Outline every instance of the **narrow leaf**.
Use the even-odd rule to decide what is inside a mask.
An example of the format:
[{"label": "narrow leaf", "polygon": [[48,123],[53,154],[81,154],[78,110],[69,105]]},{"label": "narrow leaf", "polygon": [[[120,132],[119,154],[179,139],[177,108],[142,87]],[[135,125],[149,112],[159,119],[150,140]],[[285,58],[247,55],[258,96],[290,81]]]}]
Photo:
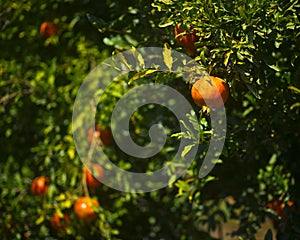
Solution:
[{"label": "narrow leaf", "polygon": [[135,74],[131,77],[129,82],[127,83],[130,84],[133,82],[133,81],[141,79],[157,71],[156,69],[149,69],[145,71],[140,71]]},{"label": "narrow leaf", "polygon": [[297,107],[300,107],[300,102],[296,102],[298,103],[295,103],[290,106],[290,110],[292,110]]},{"label": "narrow leaf", "polygon": [[248,89],[249,90],[250,90],[253,95],[258,99],[260,99],[262,98],[258,95],[257,90],[254,89],[250,84],[246,84],[246,85]]},{"label": "narrow leaf", "polygon": [[293,86],[291,86],[287,87],[291,90],[293,90],[295,92],[300,94],[300,89],[297,88]]},{"label": "narrow leaf", "polygon": [[44,216],[42,214],[35,222],[36,226],[37,225],[41,224],[44,220]]},{"label": "narrow leaf", "polygon": [[98,31],[102,33],[103,32],[105,31],[107,26],[107,21],[106,23],[103,19],[99,18],[96,17],[90,14],[86,14],[87,17],[89,21],[93,26],[97,28]]},{"label": "narrow leaf", "polygon": [[196,146],[193,144],[191,145],[189,145],[185,146],[185,147],[181,154],[182,157],[186,157],[184,156],[191,150],[193,146]]},{"label": "narrow leaf", "polygon": [[128,63],[126,59],[122,53],[118,54],[118,55],[121,61],[125,64],[128,69],[131,69],[131,65]]},{"label": "narrow leaf", "polygon": [[168,68],[169,69],[171,70],[173,63],[173,59],[171,55],[172,51],[173,50],[169,48],[167,44],[166,45],[165,43],[163,52],[164,62]]},{"label": "narrow leaf", "polygon": [[274,165],[275,164],[277,159],[277,155],[275,154],[273,154],[269,161],[269,162],[270,165]]},{"label": "narrow leaf", "polygon": [[145,63],[143,57],[136,49],[137,48],[132,47],[132,51],[135,58],[137,58],[138,61],[141,68],[144,69],[145,67]]},{"label": "narrow leaf", "polygon": [[269,67],[274,70],[278,72],[280,71],[280,68],[278,66],[272,65],[266,65]]},{"label": "narrow leaf", "polygon": [[173,20],[172,22],[171,20],[170,22],[162,23],[161,22],[158,26],[162,28],[170,26],[174,24]]},{"label": "narrow leaf", "polygon": [[233,52],[232,50],[228,51],[224,56],[224,65],[227,66],[228,64],[228,63],[230,56]]}]

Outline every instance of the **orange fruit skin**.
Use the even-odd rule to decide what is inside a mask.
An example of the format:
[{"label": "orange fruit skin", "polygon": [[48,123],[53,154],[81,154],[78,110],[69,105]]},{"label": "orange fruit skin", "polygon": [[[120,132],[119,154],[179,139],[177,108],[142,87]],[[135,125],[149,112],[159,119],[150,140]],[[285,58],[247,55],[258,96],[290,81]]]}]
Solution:
[{"label": "orange fruit skin", "polygon": [[[195,34],[197,32],[193,30],[192,29],[190,33],[187,33],[187,31],[181,23],[178,23],[175,27],[174,31],[175,39],[179,44],[187,49],[187,53],[190,55],[194,54],[197,48],[195,45],[195,42],[199,41],[199,37]],[[182,33],[186,33],[186,34],[178,36],[178,35]]]},{"label": "orange fruit skin", "polygon": [[56,230],[61,231],[65,231],[66,229],[70,224],[70,219],[68,215],[66,214],[63,215],[63,218],[60,218],[58,214],[56,212],[51,219],[50,222],[51,227]]},{"label": "orange fruit skin", "polygon": [[186,52],[188,56],[193,56],[196,52],[196,48],[186,48]]},{"label": "orange fruit skin", "polygon": [[83,170],[86,176],[86,182],[88,187],[92,189],[94,189],[98,187],[102,183],[97,179],[103,179],[104,174],[103,170],[101,166],[97,164],[93,164],[89,171],[89,169],[85,167],[84,166]]},{"label": "orange fruit skin", "polygon": [[284,214],[284,210],[285,208],[289,208],[293,207],[293,210],[296,211],[297,211],[297,207],[295,203],[294,202],[290,200],[285,203],[280,201],[281,200],[276,200],[271,203],[268,204],[268,208],[273,210],[279,216],[284,220],[287,221],[287,219],[285,215]]},{"label": "orange fruit skin", "polygon": [[268,208],[273,210],[275,212],[282,218],[284,218],[284,214],[283,211],[284,207],[284,203],[282,203],[278,200],[275,200],[275,201],[269,204],[268,207]]},{"label": "orange fruit skin", "polygon": [[227,100],[229,95],[229,91],[228,87],[226,83],[223,79],[217,77],[211,76],[208,78],[202,78],[196,81],[193,85],[191,89],[191,95],[195,103],[199,106],[208,106],[214,108],[222,107]]},{"label": "orange fruit skin", "polygon": [[55,35],[58,30],[58,26],[52,22],[46,21],[48,22],[43,22],[40,27],[40,35],[45,38],[50,38],[48,37]]},{"label": "orange fruit skin", "polygon": [[100,138],[104,146],[109,146],[111,143],[113,139],[111,131],[109,128],[107,128],[103,130],[100,130]]},{"label": "orange fruit skin", "polygon": [[91,128],[88,132],[88,140],[89,142],[93,142],[93,135],[94,133],[95,137],[100,139],[103,146],[108,146],[112,143],[113,139],[111,131],[109,127],[106,127],[104,130],[100,124],[97,124],[95,130]]},{"label": "orange fruit skin", "polygon": [[30,233],[28,232],[26,232],[23,234],[24,238],[29,238],[30,237]]},{"label": "orange fruit skin", "polygon": [[49,180],[49,179],[43,176],[39,176],[41,177],[36,177],[33,181],[31,185],[31,190],[32,194],[37,195],[42,195],[46,193],[48,189],[48,185],[47,184]]},{"label": "orange fruit skin", "polygon": [[97,214],[94,211],[92,207],[94,206],[95,207],[99,206],[99,204],[97,200],[89,198],[90,197],[81,197],[75,202],[74,207],[74,211],[77,217],[87,222],[90,222],[96,219],[97,218]]}]

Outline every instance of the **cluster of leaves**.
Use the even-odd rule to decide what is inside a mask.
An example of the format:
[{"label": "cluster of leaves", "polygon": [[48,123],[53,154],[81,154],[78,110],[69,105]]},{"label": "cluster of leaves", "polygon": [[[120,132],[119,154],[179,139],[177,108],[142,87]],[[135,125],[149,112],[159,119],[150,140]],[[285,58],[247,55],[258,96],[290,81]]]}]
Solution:
[{"label": "cluster of leaves", "polygon": [[[249,206],[249,211],[245,212],[245,216],[251,216],[250,212],[258,210],[271,198],[278,198],[282,192],[292,194],[294,198],[299,198],[299,194],[292,186],[294,181],[289,181],[288,175],[277,174],[282,177],[276,177],[277,171],[282,171],[275,167],[270,174],[274,177],[266,179],[255,178],[259,170],[267,164],[270,157],[275,154],[277,158],[277,163],[298,182],[298,174],[295,169],[298,163],[295,161],[299,155],[298,144],[299,114],[297,90],[299,86],[299,30],[300,25],[298,13],[300,5],[298,1],[216,1],[170,1],[158,0],[151,4],[159,12],[165,13],[158,26],[164,29],[169,29],[171,37],[171,42],[177,50],[182,50],[173,39],[172,32],[177,23],[184,23],[191,29],[196,30],[199,37],[197,53],[195,59],[206,68],[210,74],[224,78],[230,86],[231,98],[226,105],[228,124],[228,134],[223,156],[223,164],[216,167],[212,174],[219,176],[219,181],[215,181],[202,191],[202,196],[209,199],[231,194],[236,195],[240,200],[236,206],[244,205]],[[246,240],[258,229],[244,226],[239,234],[248,233]],[[251,202],[253,191],[259,191],[260,195]],[[263,214],[255,212],[255,216],[260,216],[256,222],[264,221]],[[263,184],[266,189],[259,189]],[[246,198],[239,198],[243,194]],[[241,214],[237,218],[242,219]]]},{"label": "cluster of leaves", "polygon": [[[14,238],[18,239],[27,238],[33,239],[76,238],[80,239],[93,237],[112,238],[113,234],[125,239],[133,235],[138,239],[147,236],[151,238],[171,236],[177,238],[183,233],[177,225],[182,217],[181,212],[188,212],[189,209],[181,210],[181,205],[173,203],[173,199],[177,190],[173,188],[163,190],[149,194],[123,194],[103,186],[91,193],[93,197],[98,198],[100,205],[96,210],[99,216],[98,220],[93,224],[88,225],[76,218],[72,207],[77,198],[85,194],[82,184],[82,164],[76,152],[72,136],[71,124],[73,104],[80,85],[90,70],[109,55],[112,49],[122,50],[128,49],[133,45],[161,44],[161,30],[154,28],[157,17],[153,15],[150,3],[145,6],[143,1],[123,3],[112,1],[100,4],[87,1],[51,1],[47,2],[21,1],[17,2],[6,2],[1,13],[2,30],[0,44],[5,51],[1,52],[1,100],[0,109],[2,122],[0,122],[1,136],[1,163],[5,164],[1,171],[1,199],[0,203],[1,215],[1,237],[5,239]],[[133,115],[131,125],[133,139],[142,146],[148,143],[147,131],[154,121],[169,125],[169,135],[175,132],[178,122],[170,112],[163,110],[165,114],[161,115],[162,109],[157,108],[149,112],[150,107],[140,109]],[[137,84],[131,83],[127,77],[111,85],[104,96],[97,113],[97,121],[107,126],[115,102],[127,91]],[[172,159],[172,153],[168,150],[161,153],[146,166],[136,166],[130,158],[119,150],[115,144],[106,149],[108,155],[118,163],[121,168],[140,171],[157,169],[164,162],[159,159]],[[30,193],[30,184],[35,177],[42,175],[50,177],[49,190],[45,196],[35,196]],[[66,232],[59,232],[51,228],[50,220],[55,212],[68,213],[72,222]],[[51,21],[58,25],[58,33],[48,38],[43,38],[38,31],[43,21]],[[92,26],[92,16],[97,14],[111,24],[102,32],[103,25],[97,27],[100,33]],[[171,82],[171,75],[166,78],[162,75],[143,80],[150,81]],[[178,88],[187,93],[186,85],[178,80]],[[173,147],[175,142],[169,139],[169,145]],[[169,224],[171,218],[177,220]],[[138,218],[140,227],[136,228]],[[160,209],[166,209],[161,214]],[[107,25],[98,19],[101,24]]]},{"label": "cluster of leaves", "polygon": [[[98,41],[99,37],[85,17],[85,11],[93,9],[92,4],[73,1],[52,1],[48,2],[32,1],[20,1],[16,2],[5,2],[2,7],[1,14],[2,27],[1,36],[1,47],[6,50],[1,52],[1,105],[0,110],[2,120],[0,124],[2,149],[1,162],[5,167],[1,169],[1,238],[6,239],[14,238],[19,239],[27,237],[34,239],[55,236],[55,232],[51,230],[49,220],[57,209],[71,214],[73,201],[83,193],[80,189],[82,164],[76,156],[75,149],[71,134],[71,116],[73,102],[81,82],[88,71],[96,65],[98,61],[108,55],[108,51],[103,51],[93,42]],[[47,196],[42,198],[34,196],[30,193],[30,185],[32,180],[39,175],[49,176],[51,180]],[[39,32],[40,25],[45,21],[51,21],[58,25],[59,29],[56,34],[46,39],[41,36]],[[75,223],[68,233],[74,235],[88,235],[75,228],[83,224],[75,219]],[[77,34],[85,28],[86,34]],[[106,231],[106,225],[100,227]],[[102,216],[108,215],[102,212]]]}]

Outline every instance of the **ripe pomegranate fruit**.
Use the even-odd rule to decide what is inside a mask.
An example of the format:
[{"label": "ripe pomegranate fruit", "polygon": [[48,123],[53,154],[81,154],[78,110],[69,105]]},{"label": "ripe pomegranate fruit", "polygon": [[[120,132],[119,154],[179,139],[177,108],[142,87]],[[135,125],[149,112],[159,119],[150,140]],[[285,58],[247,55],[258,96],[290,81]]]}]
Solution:
[{"label": "ripe pomegranate fruit", "polygon": [[84,174],[86,177],[86,182],[88,187],[92,189],[94,189],[98,187],[102,183],[97,179],[102,179],[104,175],[103,169],[100,165],[96,164],[94,164],[89,168],[84,167],[83,170]]},{"label": "ripe pomegranate fruit", "polygon": [[275,201],[269,204],[268,203],[268,208],[273,210],[275,212],[282,218],[284,217],[283,211],[284,205],[282,202],[281,204],[279,200],[275,200]]},{"label": "ripe pomegranate fruit", "polygon": [[186,26],[180,23],[178,23],[175,27],[174,31],[175,39],[180,45],[186,48],[188,56],[189,55],[193,55],[195,52],[197,48],[195,45],[196,42],[199,41],[199,36],[196,35],[196,31],[195,30],[191,30],[189,33]]},{"label": "ripe pomegranate fruit", "polygon": [[61,218],[58,213],[55,213],[51,219],[50,222],[51,227],[56,230],[61,231],[65,231],[66,229],[70,224],[70,219],[68,214],[63,214],[63,217]]},{"label": "ripe pomegranate fruit", "polygon": [[95,207],[99,206],[99,202],[97,200],[89,198],[90,197],[81,197],[77,199],[74,205],[74,211],[78,218],[82,219],[87,222],[90,222],[96,219],[97,217],[97,215],[94,210],[93,207]]},{"label": "ripe pomegranate fruit", "polygon": [[92,142],[93,140],[93,133],[95,137],[100,139],[103,146],[109,146],[113,140],[112,134],[110,128],[108,127],[107,126],[104,130],[100,124],[97,124],[96,127],[96,129],[89,129],[88,134],[88,138],[89,142]]},{"label": "ripe pomegranate fruit", "polygon": [[191,95],[195,103],[199,106],[208,106],[213,108],[217,108],[224,105],[225,101],[226,102],[229,95],[229,91],[228,87],[226,83],[223,79],[217,77],[211,76],[209,77],[204,77],[196,81],[193,85],[191,91]]},{"label": "ripe pomegranate fruit", "polygon": [[39,176],[41,177],[36,177],[33,181],[31,185],[31,190],[32,194],[37,195],[42,195],[46,193],[48,189],[48,185],[49,179],[43,176]]},{"label": "ripe pomegranate fruit", "polygon": [[43,22],[40,26],[40,35],[45,38],[50,38],[48,37],[55,35],[58,30],[58,26],[52,22],[48,21]]}]

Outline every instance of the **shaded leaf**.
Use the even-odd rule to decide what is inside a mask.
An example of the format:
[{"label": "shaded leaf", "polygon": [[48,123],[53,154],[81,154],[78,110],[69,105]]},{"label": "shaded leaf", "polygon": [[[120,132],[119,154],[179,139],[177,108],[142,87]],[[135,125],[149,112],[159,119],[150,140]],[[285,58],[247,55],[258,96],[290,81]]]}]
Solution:
[{"label": "shaded leaf", "polygon": [[97,28],[98,31],[102,33],[103,32],[105,31],[107,26],[107,22],[100,18],[98,18],[90,14],[86,14],[87,17],[89,21],[93,26]]}]

